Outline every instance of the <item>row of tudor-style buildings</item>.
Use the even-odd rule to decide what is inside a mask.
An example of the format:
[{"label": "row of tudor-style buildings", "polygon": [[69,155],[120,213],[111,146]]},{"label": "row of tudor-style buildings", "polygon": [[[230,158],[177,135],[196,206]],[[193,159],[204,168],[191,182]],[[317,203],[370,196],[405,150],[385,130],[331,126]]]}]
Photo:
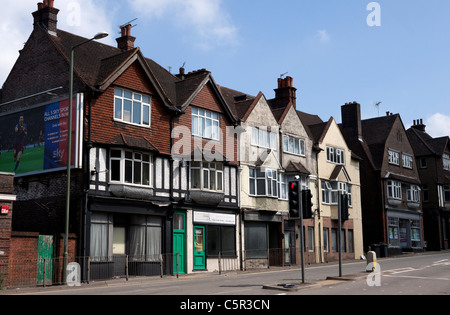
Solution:
[{"label": "row of tudor-style buildings", "polygon": [[[431,138],[420,119],[407,131],[398,113],[362,121],[360,104],[353,102],[342,106],[342,124],[332,117],[326,121],[315,115],[297,109],[295,88],[291,77],[279,78],[274,98],[268,99],[262,92],[255,96],[216,84],[210,71],[204,69],[188,73],[182,68],[176,76],[148,58],[136,47],[129,26],[124,26],[116,48],[93,41],[76,48],[74,68],[74,118],[69,232],[71,256],[88,256],[94,261],[121,265],[123,255],[136,262],[158,264],[161,254],[178,255],[178,269],[180,273],[218,270],[219,257],[234,262],[236,267],[299,264],[299,234],[303,233],[307,263],[321,263],[337,259],[338,225],[337,197],[340,192],[349,194],[350,219],[343,222],[340,236],[344,259],[357,259],[370,248],[379,248],[381,255],[393,255],[408,251],[449,249],[450,199],[450,146],[448,137]],[[0,222],[11,222],[9,233],[3,231],[0,252],[4,258],[20,258],[15,244],[30,232],[52,242],[51,257],[62,256],[61,241],[64,233],[66,204],[67,124],[70,49],[86,40],[57,28],[57,10],[51,1],[44,1],[33,14],[34,28],[0,92],[0,168],[3,178],[14,176],[14,191],[2,191],[1,198],[9,200],[8,213],[0,215]],[[312,191],[314,218],[305,220],[302,232],[299,220],[289,218],[287,184],[297,178],[303,188]],[[28,130],[23,142],[23,152],[14,175],[13,151],[18,137],[14,130],[22,116]],[[160,269],[145,269],[147,274],[159,274]],[[165,273],[173,272],[174,265],[167,264]]]}]

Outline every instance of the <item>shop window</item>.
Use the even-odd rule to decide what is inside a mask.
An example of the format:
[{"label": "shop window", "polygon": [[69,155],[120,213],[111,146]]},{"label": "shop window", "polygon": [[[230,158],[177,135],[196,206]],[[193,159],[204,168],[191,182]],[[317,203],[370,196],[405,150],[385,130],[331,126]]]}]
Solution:
[{"label": "shop window", "polygon": [[222,257],[236,257],[236,246],[235,227],[231,226],[207,226],[207,256],[216,256],[220,253]]},{"label": "shop window", "polygon": [[245,240],[246,258],[267,258],[268,243],[267,234],[268,236],[267,224],[258,222],[248,222],[245,226]]}]

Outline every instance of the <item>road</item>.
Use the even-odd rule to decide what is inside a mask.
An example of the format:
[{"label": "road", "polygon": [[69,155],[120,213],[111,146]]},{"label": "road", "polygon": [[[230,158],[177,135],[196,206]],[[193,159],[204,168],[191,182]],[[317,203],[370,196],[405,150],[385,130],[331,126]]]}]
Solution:
[{"label": "road", "polygon": [[[200,274],[176,277],[130,279],[128,282],[122,279],[96,283],[84,284],[80,287],[56,287],[9,290],[5,292],[0,292],[1,295],[106,295],[159,296],[163,295],[178,296],[180,303],[187,297],[192,301],[207,297],[218,297],[222,296],[238,298],[244,296],[250,296],[262,298],[271,296],[280,295],[425,295],[450,295],[450,251],[437,253],[415,254],[392,258],[378,259],[378,267],[382,274],[370,274],[365,271],[366,265],[365,261],[344,262],[342,275],[345,280],[333,278],[339,275],[337,264],[310,265],[305,268],[305,284],[301,284],[301,270],[297,268],[288,269],[274,268],[260,272],[237,272],[219,275],[215,274]],[[288,290],[278,284],[291,284],[295,286]]]}]

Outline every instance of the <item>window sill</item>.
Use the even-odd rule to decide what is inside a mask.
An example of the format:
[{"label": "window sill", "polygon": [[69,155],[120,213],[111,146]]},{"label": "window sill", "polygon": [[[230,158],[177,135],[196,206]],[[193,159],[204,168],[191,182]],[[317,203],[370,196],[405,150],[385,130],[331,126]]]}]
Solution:
[{"label": "window sill", "polygon": [[420,207],[420,202],[408,201],[407,200],[407,204],[408,208],[415,209],[416,209]]},{"label": "window sill", "polygon": [[147,199],[152,196],[153,196],[153,188],[149,187],[135,186],[123,184],[110,184],[109,189],[112,194],[117,197],[125,198],[142,199]]},{"label": "window sill", "polygon": [[224,192],[212,191],[196,189],[191,189],[190,191],[190,195],[191,199],[198,203],[212,205],[217,205],[221,203],[225,196]]}]

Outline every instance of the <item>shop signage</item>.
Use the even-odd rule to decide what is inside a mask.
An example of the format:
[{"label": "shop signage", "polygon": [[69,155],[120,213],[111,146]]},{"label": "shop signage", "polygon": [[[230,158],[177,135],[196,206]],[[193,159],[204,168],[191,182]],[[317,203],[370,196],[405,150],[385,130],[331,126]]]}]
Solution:
[{"label": "shop signage", "polygon": [[9,213],[9,206],[1,206],[1,215],[8,215]]},{"label": "shop signage", "polygon": [[202,212],[194,212],[194,223],[210,224],[225,225],[229,225],[233,226],[236,225],[236,216],[232,214],[222,214],[218,213]]}]

